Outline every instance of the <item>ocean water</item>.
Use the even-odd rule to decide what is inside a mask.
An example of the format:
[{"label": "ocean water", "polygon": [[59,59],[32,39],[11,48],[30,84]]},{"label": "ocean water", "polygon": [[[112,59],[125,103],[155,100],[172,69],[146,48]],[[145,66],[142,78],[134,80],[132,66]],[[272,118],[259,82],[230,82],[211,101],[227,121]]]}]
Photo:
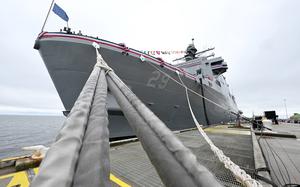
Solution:
[{"label": "ocean water", "polygon": [[55,139],[58,133],[61,128],[64,121],[65,117],[61,116],[30,116],[4,115],[0,115],[0,159],[6,158],[14,156],[20,156],[26,154],[30,154],[30,152],[22,150],[22,147],[28,146],[39,145],[43,145],[48,146],[52,144]]}]

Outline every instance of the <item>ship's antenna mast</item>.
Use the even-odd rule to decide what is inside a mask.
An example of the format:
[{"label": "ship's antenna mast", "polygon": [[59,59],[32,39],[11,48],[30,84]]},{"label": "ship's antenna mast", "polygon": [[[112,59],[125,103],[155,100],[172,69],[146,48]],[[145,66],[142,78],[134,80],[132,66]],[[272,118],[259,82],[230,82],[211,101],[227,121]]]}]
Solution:
[{"label": "ship's antenna mast", "polygon": [[44,28],[49,16],[51,10],[55,0],[52,0],[52,2],[48,11],[46,18],[42,27],[41,32],[43,32]]}]

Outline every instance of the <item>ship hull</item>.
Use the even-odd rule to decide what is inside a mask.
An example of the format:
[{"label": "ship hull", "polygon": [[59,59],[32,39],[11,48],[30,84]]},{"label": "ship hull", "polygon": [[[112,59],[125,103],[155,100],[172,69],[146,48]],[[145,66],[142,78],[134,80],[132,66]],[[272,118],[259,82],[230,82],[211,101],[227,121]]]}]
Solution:
[{"label": "ship hull", "polygon": [[[70,110],[75,102],[91,72],[96,62],[96,56],[95,49],[91,44],[95,41],[101,45],[100,52],[103,58],[107,63],[115,72],[145,104],[150,109],[172,130],[178,130],[190,128],[195,126],[190,113],[187,102],[184,88],[171,79],[179,81],[176,71],[173,67],[161,64],[152,57],[147,57],[144,62],[140,59],[140,55],[137,51],[124,49],[116,44],[88,38],[84,37],[71,37],[67,35],[57,35],[45,34],[38,39],[36,44],[49,73],[66,110]],[[219,107],[212,103],[205,101],[200,97],[193,93],[189,93],[192,108],[198,121],[205,126],[234,120],[235,116],[231,113]],[[134,135],[127,121],[118,105],[113,97],[109,94],[107,106],[109,115],[109,122],[110,137],[112,138],[133,136]],[[225,96],[204,84],[200,84],[190,74],[182,77],[184,84],[189,88],[199,94],[204,94],[204,96],[218,104],[227,108],[231,111],[237,111],[237,109],[228,104]],[[168,74],[172,79],[165,75]],[[201,85],[203,90],[201,91]]]}]

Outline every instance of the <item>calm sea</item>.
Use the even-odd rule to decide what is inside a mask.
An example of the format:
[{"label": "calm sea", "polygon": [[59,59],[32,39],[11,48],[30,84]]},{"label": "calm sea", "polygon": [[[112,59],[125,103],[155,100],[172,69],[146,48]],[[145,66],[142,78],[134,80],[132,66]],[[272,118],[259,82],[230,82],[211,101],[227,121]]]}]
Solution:
[{"label": "calm sea", "polygon": [[62,126],[65,117],[61,116],[27,116],[5,115],[0,115],[0,159],[9,157],[14,156],[18,156],[28,154],[28,152],[22,150],[21,148],[27,146],[38,145],[42,145],[49,146],[55,139],[58,132]]}]

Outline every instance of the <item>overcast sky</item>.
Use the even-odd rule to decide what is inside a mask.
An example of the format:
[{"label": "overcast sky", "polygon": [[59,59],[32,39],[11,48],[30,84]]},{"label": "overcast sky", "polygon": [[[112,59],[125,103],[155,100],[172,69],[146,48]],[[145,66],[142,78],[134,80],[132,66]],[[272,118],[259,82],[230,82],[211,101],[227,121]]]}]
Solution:
[{"label": "overcast sky", "polygon": [[[83,34],[92,35],[118,43],[125,42],[127,46],[141,50],[184,50],[190,42],[191,38],[195,38],[195,44],[198,49],[214,46],[216,55],[221,56],[227,61],[229,68],[225,75],[232,91],[236,98],[239,107],[246,115],[261,114],[265,110],[276,110],[281,117],[285,117],[284,99],[286,99],[287,109],[289,115],[295,112],[300,112],[300,103],[298,94],[300,93],[300,0],[251,0],[247,1],[233,0],[209,0],[205,1],[195,0],[183,0],[179,1],[171,0],[119,0],[100,1],[58,0],[55,2],[66,11],[70,19],[69,24],[72,29],[82,30]],[[28,113],[59,114],[63,110],[63,106],[38,52],[33,49],[34,40],[39,33],[52,0],[29,0],[23,1],[11,0],[1,2],[0,21],[1,25],[0,36],[0,113]],[[65,22],[51,12],[45,31],[57,31],[64,26]]]}]

